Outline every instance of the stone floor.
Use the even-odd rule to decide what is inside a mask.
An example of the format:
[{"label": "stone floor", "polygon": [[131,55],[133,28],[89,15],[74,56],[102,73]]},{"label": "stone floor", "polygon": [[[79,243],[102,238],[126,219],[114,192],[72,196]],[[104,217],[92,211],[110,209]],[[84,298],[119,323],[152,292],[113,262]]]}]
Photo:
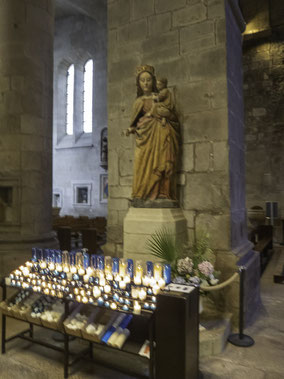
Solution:
[{"label": "stone floor", "polygon": [[[241,348],[228,344],[225,350],[222,354],[200,359],[200,378],[207,379],[232,379],[236,378],[249,379],[277,379],[284,378],[284,284],[273,284],[273,275],[276,269],[278,259],[280,254],[284,255],[284,248],[277,248],[261,280],[263,306],[259,313],[258,320],[244,332],[255,339],[255,345],[248,348]],[[0,379],[55,379],[63,378],[62,354],[43,347],[31,344],[17,339],[7,344],[7,351],[5,355],[0,356]],[[132,376],[107,368],[100,364],[86,363],[80,360],[70,371],[70,379],[134,379],[140,377],[136,375]],[[147,366],[143,361],[116,351],[106,351],[101,347],[93,352],[99,362],[114,362],[117,368],[124,369],[131,369],[141,375],[147,373]],[[8,336],[23,329],[27,325],[9,318],[8,327]],[[40,334],[41,338],[50,339],[50,332],[36,327],[35,334]],[[70,349],[75,350],[83,347],[83,341],[74,340]]]}]

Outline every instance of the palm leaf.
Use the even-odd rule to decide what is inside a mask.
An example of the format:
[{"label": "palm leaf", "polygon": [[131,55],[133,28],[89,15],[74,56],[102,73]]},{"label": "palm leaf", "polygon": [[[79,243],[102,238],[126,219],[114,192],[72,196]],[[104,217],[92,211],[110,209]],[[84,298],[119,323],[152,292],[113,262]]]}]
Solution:
[{"label": "palm leaf", "polygon": [[146,241],[146,246],[152,255],[168,263],[174,263],[177,258],[179,247],[174,236],[170,233],[168,229],[164,228],[152,234],[150,239]]}]

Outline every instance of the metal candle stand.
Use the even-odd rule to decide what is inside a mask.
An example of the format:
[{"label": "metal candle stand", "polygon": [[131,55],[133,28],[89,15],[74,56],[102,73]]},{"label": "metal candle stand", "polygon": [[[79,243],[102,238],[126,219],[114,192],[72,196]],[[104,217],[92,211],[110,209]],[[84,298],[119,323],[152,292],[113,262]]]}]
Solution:
[{"label": "metal candle stand", "polygon": [[243,333],[244,325],[244,284],[246,267],[242,266],[239,268],[240,278],[239,300],[239,333],[231,334],[228,338],[228,342],[229,342],[236,346],[243,347],[249,347],[253,345],[254,345],[254,340],[250,336],[246,335]]},{"label": "metal candle stand", "polygon": [[[6,317],[10,317],[22,321],[26,321],[11,315],[2,314],[2,331],[1,350],[2,354],[6,354],[6,343],[18,338],[61,352],[64,357],[64,378],[68,378],[69,372],[69,367],[71,366],[80,359],[89,360],[94,362],[93,355],[93,345],[103,345],[99,342],[90,341],[86,339],[78,337],[79,338],[89,342],[89,347],[76,354],[69,351],[69,343],[73,336],[71,336],[65,332],[61,332],[63,337],[64,346],[62,348],[34,338],[33,328],[34,324],[29,321],[29,328],[9,338],[6,338]],[[138,356],[142,359],[148,361],[149,367],[149,379],[155,379],[154,360],[154,313],[149,313],[142,315],[133,315],[137,318],[146,320],[148,324],[148,332],[150,351],[150,359],[142,357],[135,352],[116,348],[111,346],[107,346],[109,349],[118,350],[131,355]],[[2,301],[5,301],[7,297],[7,287],[4,278],[0,284],[3,289],[2,294]],[[63,300],[65,305],[64,320],[68,317],[70,313],[69,306],[70,300],[64,298]],[[55,329],[36,324],[35,325],[54,331]],[[70,363],[70,356],[75,356],[74,360]],[[108,367],[116,368],[114,365],[108,364]],[[133,374],[137,376],[137,373],[132,373]],[[131,373],[129,370],[126,372]]]}]

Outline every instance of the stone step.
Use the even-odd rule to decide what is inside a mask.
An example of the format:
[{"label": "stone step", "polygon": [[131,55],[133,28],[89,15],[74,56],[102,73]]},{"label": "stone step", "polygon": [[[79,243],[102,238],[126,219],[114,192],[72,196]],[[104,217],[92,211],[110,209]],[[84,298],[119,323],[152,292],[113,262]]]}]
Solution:
[{"label": "stone step", "polygon": [[231,331],[231,314],[221,314],[216,317],[203,320],[201,320],[200,325],[200,337],[199,351],[200,357],[206,357],[218,354],[222,352],[225,348],[227,343],[227,339]]}]

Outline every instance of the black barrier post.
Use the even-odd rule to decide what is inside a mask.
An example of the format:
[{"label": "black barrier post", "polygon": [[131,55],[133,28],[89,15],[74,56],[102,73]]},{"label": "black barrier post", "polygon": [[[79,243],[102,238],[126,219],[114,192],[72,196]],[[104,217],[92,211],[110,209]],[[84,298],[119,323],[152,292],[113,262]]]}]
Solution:
[{"label": "black barrier post", "polygon": [[228,337],[228,342],[229,342],[236,346],[243,347],[248,347],[253,345],[254,341],[250,336],[243,334],[244,322],[244,287],[245,273],[246,269],[244,266],[240,266],[239,270],[240,274],[240,281],[239,302],[239,332],[240,333],[232,334]]}]

